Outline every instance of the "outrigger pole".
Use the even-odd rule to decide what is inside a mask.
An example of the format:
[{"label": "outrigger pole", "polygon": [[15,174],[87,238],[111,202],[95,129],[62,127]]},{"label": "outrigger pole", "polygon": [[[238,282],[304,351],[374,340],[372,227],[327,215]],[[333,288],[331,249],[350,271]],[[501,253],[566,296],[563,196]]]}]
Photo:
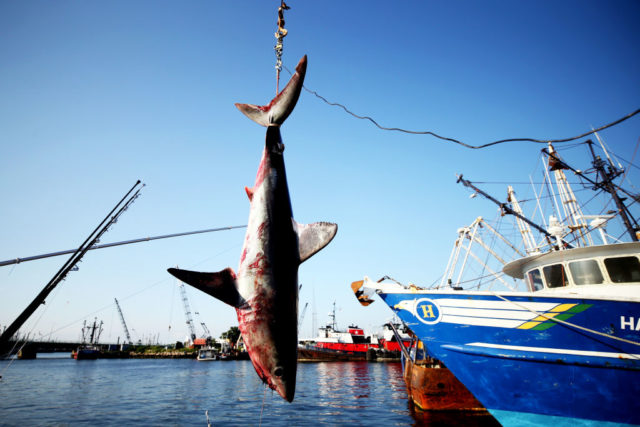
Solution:
[{"label": "outrigger pole", "polygon": [[[476,192],[494,203],[499,206],[504,213],[513,215],[525,222],[540,232],[551,242],[555,236],[551,235],[547,230],[517,212],[510,207],[509,207],[507,203],[503,203],[499,201],[477,187],[473,185],[470,181],[464,179],[462,175],[459,175],[457,182],[463,184],[463,185],[472,189]],[[573,246],[562,239],[562,243],[568,248],[573,248]]]},{"label": "outrigger pole", "polygon": [[[207,229],[195,231],[176,233],[150,237],[146,237],[124,241],[110,243],[99,245],[94,245],[87,249],[89,250],[100,249],[111,247],[131,244],[169,238],[220,231],[229,230],[240,228],[246,228],[246,225],[241,225],[239,226],[231,226]],[[56,252],[20,258],[12,259],[0,262],[0,267],[14,264],[63,255],[75,252],[75,250],[65,250]]]},{"label": "outrigger pole", "polygon": [[45,303],[46,298],[60,282],[64,280],[68,274],[84,255],[117,220],[120,215],[132,204],[139,195],[141,190],[144,186],[139,179],[135,184],[116,205],[89,236],[60,269],[43,289],[27,307],[16,319],[12,324],[7,327],[0,337],[0,350],[4,349],[11,338],[37,309],[40,305]]}]

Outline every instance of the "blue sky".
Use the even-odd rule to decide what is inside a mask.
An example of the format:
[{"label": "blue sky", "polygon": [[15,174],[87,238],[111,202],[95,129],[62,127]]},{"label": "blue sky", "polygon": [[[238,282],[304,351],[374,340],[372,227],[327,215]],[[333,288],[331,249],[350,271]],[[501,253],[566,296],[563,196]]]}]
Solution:
[{"label": "blue sky", "polygon": [[[274,53],[277,1],[0,2],[0,231],[0,261],[77,247],[137,178],[147,183],[142,196],[102,240],[106,242],[246,223],[249,205],[243,187],[253,184],[264,141],[264,130],[235,110],[234,102],[265,104],[275,95]],[[305,86],[357,113],[372,116],[384,126],[432,131],[476,145],[510,137],[565,138],[615,120],[640,107],[640,3],[633,1],[598,1],[310,2],[290,0],[283,62],[290,70],[305,53],[310,58]],[[298,222],[333,221],[340,225],[335,241],[300,267],[300,307],[309,303],[301,335],[310,335],[314,307],[320,325],[336,300],[340,326],[356,323],[372,331],[391,316],[381,302],[364,309],[356,303],[347,285],[367,274],[374,279],[387,274],[401,281],[429,285],[442,275],[458,227],[471,223],[479,214],[494,220],[497,209],[456,184],[455,174],[490,183],[526,182],[539,165],[540,144],[509,143],[482,150],[470,150],[429,137],[382,131],[303,91],[297,107],[282,129],[293,210]],[[165,269],[172,266],[205,271],[237,268],[244,230],[235,230],[90,252],[27,326],[36,335],[77,338],[83,321],[97,317],[105,322],[104,340],[114,341],[122,332],[112,299],[118,298],[134,337],[168,342],[185,337],[184,315],[175,282]],[[55,258],[0,268],[0,326],[10,323],[66,260]],[[216,336],[237,323],[234,309],[197,291],[188,288],[191,305]],[[640,135],[640,116],[601,133],[611,149],[630,161]],[[485,189],[504,200],[507,184],[486,184]],[[587,169],[585,150],[572,151]],[[632,184],[638,169],[631,169],[627,180]]]}]

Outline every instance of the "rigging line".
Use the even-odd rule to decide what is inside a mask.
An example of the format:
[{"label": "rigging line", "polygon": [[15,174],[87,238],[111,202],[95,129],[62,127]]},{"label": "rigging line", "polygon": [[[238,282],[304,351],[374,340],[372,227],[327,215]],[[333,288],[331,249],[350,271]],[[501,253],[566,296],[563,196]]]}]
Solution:
[{"label": "rigging line", "polygon": [[[525,204],[536,200],[535,198],[528,198],[526,199],[518,200],[521,204]],[[593,190],[587,188],[581,188],[573,191],[575,193],[588,192]],[[541,200],[547,200],[551,199],[552,195],[542,195],[538,198]],[[571,186],[571,184],[576,185],[574,184],[582,185],[584,185],[580,183],[569,183]],[[543,183],[539,183],[537,184],[541,184]]]},{"label": "rigging line", "polygon": [[493,281],[497,280],[497,277],[501,277],[505,275],[505,273],[501,272],[494,274],[489,274],[469,279],[464,281],[460,281],[458,284],[462,285],[463,284],[476,281],[479,281],[486,278],[493,277],[495,277]]},{"label": "rigging line", "polygon": [[[616,157],[620,160],[621,160],[628,164],[627,165],[636,169],[640,170],[640,166],[638,166],[634,164],[630,161],[623,157],[617,154],[616,153]],[[640,143],[640,139],[639,137],[639,141]]]},{"label": "rigging line", "polygon": [[[635,158],[638,148],[640,144],[640,139],[639,137],[631,159],[631,162],[628,163],[633,166],[633,162]],[[620,186],[625,179],[626,179],[629,168],[626,168],[624,173],[621,179],[620,184]]]},{"label": "rigging line", "polygon": [[[493,279],[485,282],[476,284],[467,288],[463,288],[463,290],[474,290],[482,292],[483,290],[479,289],[482,287],[484,288],[488,287],[490,291],[490,287],[493,286],[494,283],[500,279],[497,277],[493,277]],[[517,291],[515,290],[509,289],[512,291]]]},{"label": "rigging line", "polygon": [[[20,346],[16,352],[16,354],[23,350],[24,347],[30,342],[34,342],[33,338],[31,338],[32,334],[34,333],[35,329],[51,305],[52,304],[42,304],[46,306],[40,313],[37,319],[34,323],[29,331],[24,338],[24,342]],[[0,379],[4,376],[14,361],[18,359],[17,357],[14,357],[5,367],[0,375]],[[20,341],[16,335],[16,341],[11,349],[8,354],[11,355]],[[60,288],[56,288],[53,294],[50,299],[50,302],[54,300],[58,294]]]},{"label": "rigging line", "polygon": [[[369,121],[381,130],[394,131],[416,135],[430,135],[442,140],[455,143],[469,149],[481,149],[508,142],[529,142],[545,144],[550,143],[557,143],[574,141],[583,137],[587,136],[616,125],[640,113],[640,108],[631,113],[615,121],[602,126],[598,128],[573,137],[558,139],[546,139],[544,140],[532,138],[512,138],[499,140],[484,144],[478,145],[470,145],[454,138],[442,136],[431,131],[417,131],[394,127],[386,127],[379,124],[376,120],[369,116],[361,116],[351,111],[343,104],[331,102],[321,95],[303,85],[305,90],[320,99],[328,105],[342,108],[345,112],[356,118]],[[293,74],[287,67],[283,67],[291,74]]]},{"label": "rigging line", "polygon": [[[544,182],[540,181],[541,182],[534,182],[514,181],[474,181],[475,184],[484,184],[491,185],[489,184],[500,185],[528,185],[532,184],[536,185],[540,185]],[[569,183],[572,184],[579,184],[576,182],[572,182],[574,183]]]},{"label": "rigging line", "polygon": [[[0,381],[6,374],[6,373],[11,366],[13,364],[15,360],[18,360],[18,357],[12,357],[14,358],[10,358],[10,360],[5,366],[3,370],[1,371],[0,376]],[[25,347],[29,340],[25,340],[24,342],[17,351],[16,353],[19,353]],[[16,342],[8,354],[11,355],[16,346],[18,342]]]},{"label": "rigging line", "polygon": [[[601,332],[577,325],[573,323],[569,322],[549,316],[543,313],[540,313],[525,306],[515,301],[510,300],[502,296],[497,293],[493,292],[494,296],[505,301],[513,304],[519,307],[537,315],[545,318],[565,325],[574,328],[590,333],[598,335],[630,344],[640,346],[640,342],[631,341],[624,338],[617,337],[613,335]],[[623,353],[633,356],[626,352]]]}]

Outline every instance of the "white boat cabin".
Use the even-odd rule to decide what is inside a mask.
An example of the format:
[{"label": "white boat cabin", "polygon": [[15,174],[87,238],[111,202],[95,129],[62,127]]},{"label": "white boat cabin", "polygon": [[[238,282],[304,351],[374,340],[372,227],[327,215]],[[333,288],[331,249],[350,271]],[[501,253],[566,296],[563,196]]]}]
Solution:
[{"label": "white boat cabin", "polygon": [[[530,292],[565,290],[587,287],[591,288],[604,286],[613,285],[640,284],[640,241],[630,243],[612,244],[562,250],[543,254],[534,255],[511,262],[504,266],[503,272],[518,279],[524,279]],[[632,293],[628,296],[637,296]]]}]

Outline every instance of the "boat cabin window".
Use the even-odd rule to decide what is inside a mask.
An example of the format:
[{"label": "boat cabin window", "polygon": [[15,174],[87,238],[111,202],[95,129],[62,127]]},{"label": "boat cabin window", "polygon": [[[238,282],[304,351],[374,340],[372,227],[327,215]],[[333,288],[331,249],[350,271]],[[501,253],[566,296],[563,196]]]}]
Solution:
[{"label": "boat cabin window", "polygon": [[591,259],[589,260],[583,260],[571,262],[569,263],[569,267],[574,283],[577,285],[600,284],[604,282],[604,279],[596,260]]},{"label": "boat cabin window", "polygon": [[549,288],[563,287],[568,285],[568,279],[562,264],[556,264],[543,267],[543,271],[546,283]]},{"label": "boat cabin window", "polygon": [[637,257],[633,256],[609,258],[604,260],[607,271],[613,283],[640,282],[640,262]]},{"label": "boat cabin window", "polygon": [[542,280],[541,274],[539,269],[535,269],[533,270],[532,270],[527,273],[529,285],[530,290],[533,292],[543,289],[544,286]]}]

